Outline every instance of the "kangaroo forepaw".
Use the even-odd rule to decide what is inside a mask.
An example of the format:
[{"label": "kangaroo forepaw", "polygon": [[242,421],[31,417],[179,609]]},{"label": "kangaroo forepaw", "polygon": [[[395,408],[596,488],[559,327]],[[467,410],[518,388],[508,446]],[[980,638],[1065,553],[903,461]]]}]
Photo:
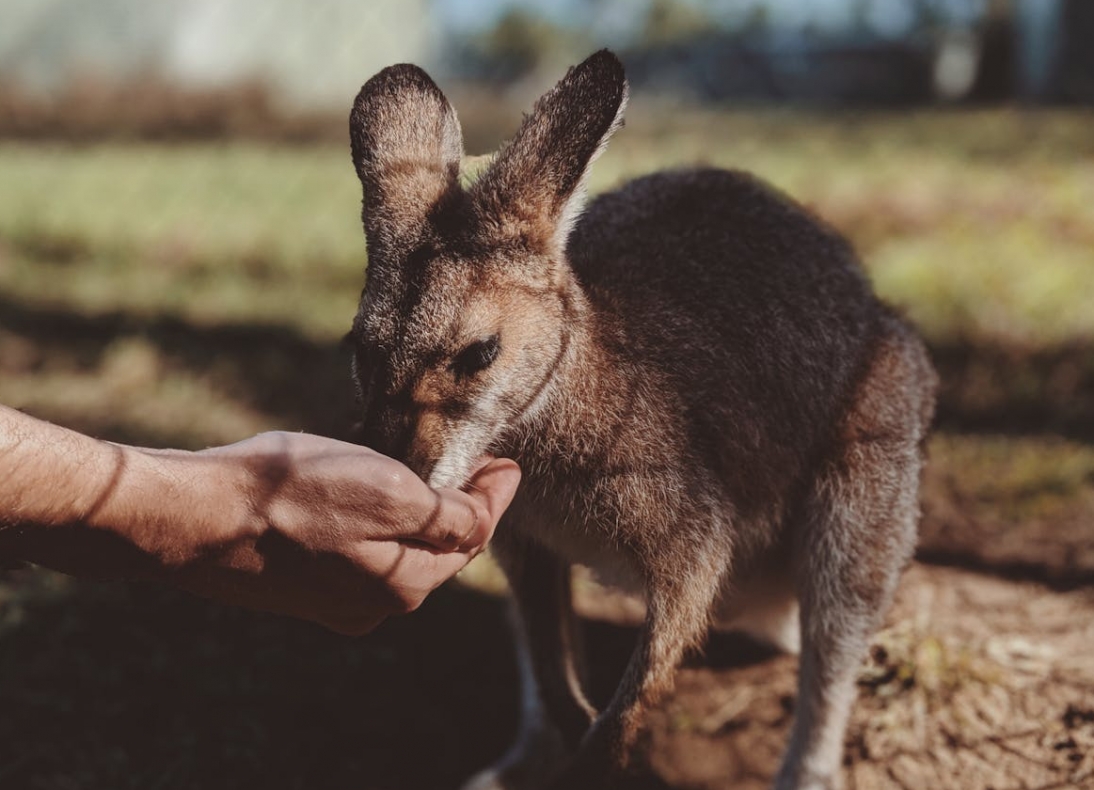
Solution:
[{"label": "kangaroo forepaw", "polygon": [[785,766],[774,781],[773,790],[843,790],[844,785],[840,771],[823,776],[814,773],[788,770]]}]

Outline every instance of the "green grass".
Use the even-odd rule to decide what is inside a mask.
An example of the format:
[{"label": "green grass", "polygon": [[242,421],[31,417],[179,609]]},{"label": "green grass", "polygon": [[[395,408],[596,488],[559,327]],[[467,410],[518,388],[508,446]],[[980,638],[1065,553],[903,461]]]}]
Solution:
[{"label": "green grass", "polygon": [[929,337],[938,340],[973,337],[1038,345],[1094,335],[1094,150],[1089,133],[1094,121],[1089,113],[1035,115],[1004,111],[980,113],[925,113],[902,115],[803,116],[795,114],[707,115],[664,122],[656,133],[648,131],[652,121],[640,115],[634,129],[625,129],[594,173],[593,188],[617,183],[636,171],[699,162],[751,170],[809,206],[849,236],[859,249],[882,296],[905,308]]},{"label": "green grass", "polygon": [[366,251],[359,225],[360,191],[346,153],[328,147],[306,148],[253,145],[60,147],[8,144],[0,152],[0,290],[23,300],[68,305],[85,313],[118,309],[141,314],[169,313],[204,322],[262,320],[296,325],[307,331],[328,335],[346,331],[363,278]]},{"label": "green grass", "polygon": [[[1082,133],[1092,123],[1088,114],[940,113],[838,117],[789,113],[735,114],[664,112],[637,105],[632,120],[593,169],[594,192],[660,167],[702,163],[749,168],[807,204],[846,232],[859,246],[882,295],[905,308],[931,338],[986,337],[1030,345],[1094,335],[1094,152]],[[4,144],[0,158],[0,291],[21,299],[69,305],[83,311],[127,310],[143,314],[166,312],[199,321],[260,320],[288,323],[319,336],[333,336],[349,325],[366,258],[359,226],[359,189],[346,151],[337,146],[295,147],[234,143],[191,146],[113,145],[76,148],[53,145]]]},{"label": "green grass", "polygon": [[1063,521],[1077,501],[1086,499],[1089,519],[1094,513],[1094,446],[1057,439],[1018,439],[1006,437],[978,437],[974,439],[958,436],[942,435],[935,438],[930,447],[935,476],[942,477],[966,505],[990,509],[992,520],[1017,524],[1036,518],[1052,521]]},{"label": "green grass", "polygon": [[[279,412],[223,371],[248,356],[238,347],[218,368],[215,340],[195,337],[186,357],[147,340],[148,326],[166,317],[199,331],[226,325],[278,325],[328,348],[349,328],[363,280],[365,248],[359,222],[360,191],[345,145],[292,146],[242,141],[200,145],[108,144],[85,147],[7,142],[0,149],[0,300],[43,315],[25,321],[49,324],[60,313],[85,321],[44,351],[32,328],[14,329],[0,318],[0,400],[89,429],[101,424],[105,433],[195,445],[238,438],[266,424],[301,426],[298,404]],[[722,113],[660,108],[636,102],[628,124],[593,168],[594,193],[658,168],[703,163],[750,169],[802,201],[852,237],[882,295],[905,310],[936,343],[977,341],[1034,348],[1094,339],[1094,149],[1090,114],[1010,112],[831,115],[788,112]],[[120,347],[65,353],[65,344],[113,312],[131,322]],[[284,381],[300,368],[303,351],[280,360]]]}]

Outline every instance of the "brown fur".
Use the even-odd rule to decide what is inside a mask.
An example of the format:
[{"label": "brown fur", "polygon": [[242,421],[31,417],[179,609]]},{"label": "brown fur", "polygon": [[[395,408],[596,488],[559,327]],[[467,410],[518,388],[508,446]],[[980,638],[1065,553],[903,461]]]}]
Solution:
[{"label": "brown fur", "polygon": [[[622,769],[645,708],[671,687],[673,672],[685,650],[700,643],[717,615],[801,606],[801,691],[794,731],[777,788],[835,788],[854,673],[914,544],[921,448],[933,408],[934,374],[914,333],[875,299],[849,245],[799,206],[746,174],[706,169],[653,174],[597,198],[578,219],[587,167],[620,123],[627,90],[620,63],[602,51],[575,68],[535,106],[516,136],[477,183],[465,191],[458,185],[459,133],[453,110],[424,72],[406,65],[386,69],[364,85],[350,117],[354,160],[362,180],[370,272],[353,332],[368,443],[403,460],[434,485],[461,485],[483,451],[513,456],[524,469],[524,481],[494,540],[521,615],[526,682],[523,726],[515,750],[469,786],[493,789],[603,787]],[[649,612],[627,671],[606,711],[595,717],[579,686],[569,594],[570,564],[578,562],[645,591]]]}]

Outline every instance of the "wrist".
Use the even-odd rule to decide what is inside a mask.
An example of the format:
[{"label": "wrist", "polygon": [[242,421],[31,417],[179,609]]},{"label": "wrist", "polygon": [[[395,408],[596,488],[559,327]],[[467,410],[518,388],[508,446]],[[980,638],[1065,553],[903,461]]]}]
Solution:
[{"label": "wrist", "polygon": [[128,574],[147,578],[166,579],[189,573],[210,557],[232,551],[259,531],[250,506],[249,470],[228,458],[221,458],[211,453],[119,447],[124,457],[125,477],[115,493],[88,521],[88,526],[112,531],[125,541],[142,561]]},{"label": "wrist", "polygon": [[198,453],[173,450],[149,450],[100,441],[0,406],[0,480],[4,480],[4,500],[0,505],[0,562],[28,561],[78,576],[102,578],[160,578],[194,566],[200,573],[201,558],[234,551],[237,567],[253,548],[266,525],[254,505],[266,481],[264,465],[238,453],[210,451]]},{"label": "wrist", "polygon": [[0,475],[5,481],[4,500],[0,509],[0,552],[6,559],[28,561],[78,575],[110,576],[110,569],[100,561],[120,551],[130,562],[133,554],[117,537],[102,529],[92,528],[89,524],[106,505],[125,478],[126,461],[124,449],[33,418],[0,406]]}]

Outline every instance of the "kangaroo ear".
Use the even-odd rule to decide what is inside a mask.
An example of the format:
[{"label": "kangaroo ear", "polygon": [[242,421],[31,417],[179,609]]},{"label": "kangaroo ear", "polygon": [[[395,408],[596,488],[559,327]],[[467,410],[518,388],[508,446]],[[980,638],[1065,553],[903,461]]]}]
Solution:
[{"label": "kangaroo ear", "polygon": [[519,233],[531,235],[537,242],[556,245],[562,250],[572,226],[583,207],[586,177],[590,164],[603,149],[612,133],[621,126],[628,91],[623,66],[616,56],[607,50],[601,50],[570,70],[554,88],[538,100],[513,139],[497,156],[494,163],[472,188],[474,198],[487,216],[495,216],[508,226],[515,222]]},{"label": "kangaroo ear", "polygon": [[363,188],[363,222],[371,253],[379,249],[407,249],[425,233],[431,211],[447,198],[459,192],[459,166],[462,153],[462,136],[456,113],[442,92],[423,70],[411,64],[401,64],[386,68],[367,81],[357,96],[349,118],[352,158]]}]

